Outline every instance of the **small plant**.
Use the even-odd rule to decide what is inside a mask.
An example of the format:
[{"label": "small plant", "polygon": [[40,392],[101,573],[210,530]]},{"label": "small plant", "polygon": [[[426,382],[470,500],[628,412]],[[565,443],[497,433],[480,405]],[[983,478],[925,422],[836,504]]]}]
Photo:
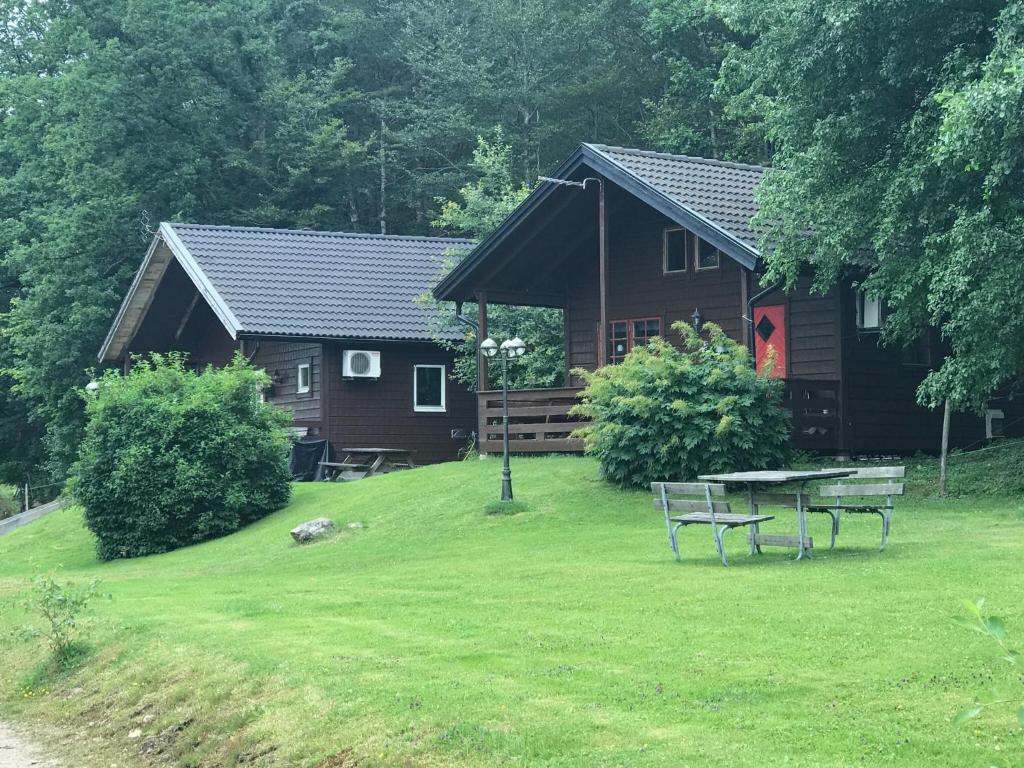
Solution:
[{"label": "small plant", "polygon": [[[955,617],[954,621],[962,626],[986,636],[995,642],[1003,653],[1003,658],[1012,668],[1016,668],[1020,659],[1020,653],[1008,646],[1005,639],[1005,625],[999,617],[987,615],[983,612],[985,600],[979,599],[976,603],[969,600],[963,601],[969,615]],[[996,694],[986,701],[976,701],[974,706],[959,713],[954,719],[954,724],[961,725],[980,716],[984,710],[998,706],[1017,706],[1016,715],[1019,723],[1024,727],[1024,693],[1016,693],[1005,696]]]},{"label": "small plant", "polygon": [[484,505],[484,513],[490,515],[512,515],[527,511],[527,506],[523,503],[515,500],[511,501],[493,500]]},{"label": "small plant", "polygon": [[63,661],[73,657],[77,648],[77,641],[82,628],[82,615],[87,611],[89,604],[98,594],[99,581],[93,580],[83,585],[60,582],[47,575],[34,578],[29,597],[22,603],[27,612],[41,616],[45,623],[42,629],[31,626],[24,628],[23,635],[28,639],[45,638],[56,660]]},{"label": "small plant", "polygon": [[585,440],[586,451],[599,460],[603,477],[621,487],[639,487],[658,480],[692,480],[702,473],[784,466],[789,456],[790,421],[782,406],[784,381],[755,372],[748,350],[728,337],[717,325],[706,323],[702,335],[683,322],[671,326],[682,338],[681,350],[659,337],[629,353],[619,364],[605,366],[595,371],[575,371],[587,383],[579,404],[571,412],[589,418],[592,423],[578,431]]}]

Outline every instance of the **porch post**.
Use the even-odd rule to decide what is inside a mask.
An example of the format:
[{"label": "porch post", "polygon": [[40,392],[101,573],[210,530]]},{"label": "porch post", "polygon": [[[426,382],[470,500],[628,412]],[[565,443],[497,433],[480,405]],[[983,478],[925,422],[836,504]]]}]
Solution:
[{"label": "porch post", "polygon": [[488,358],[482,354],[480,347],[481,343],[488,338],[487,309],[487,301],[485,292],[477,292],[478,314],[478,328],[479,338],[476,340],[479,377],[479,391],[485,391],[489,389]]},{"label": "porch post", "polygon": [[597,361],[598,367],[603,367],[607,361],[607,345],[605,341],[608,326],[607,311],[607,231],[605,196],[605,186],[603,180],[599,179],[598,191],[599,195],[598,210],[599,220],[599,318],[600,326],[597,341],[598,347]]}]

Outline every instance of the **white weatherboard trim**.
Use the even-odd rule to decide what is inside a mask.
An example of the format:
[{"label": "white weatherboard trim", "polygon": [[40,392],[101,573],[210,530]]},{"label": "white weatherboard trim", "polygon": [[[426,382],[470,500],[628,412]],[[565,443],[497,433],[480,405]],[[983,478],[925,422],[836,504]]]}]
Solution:
[{"label": "white weatherboard trim", "polygon": [[223,324],[233,339],[236,339],[242,327],[237,318],[212,284],[174,231],[170,224],[163,222],[160,226],[160,231],[175,256]]},{"label": "white weatherboard trim", "polygon": [[149,268],[161,239],[158,233],[152,240],[142,263],[134,278],[129,290],[123,301],[97,356],[100,362],[104,361],[118,331],[124,319],[126,313],[140,287],[143,277]]},{"label": "white weatherboard trim", "polygon": [[[435,364],[414,364],[413,389],[413,406],[415,412],[446,412],[446,366]],[[418,373],[420,369],[440,369],[441,373],[440,386],[440,406],[430,405],[419,405],[417,401],[417,385]]]}]

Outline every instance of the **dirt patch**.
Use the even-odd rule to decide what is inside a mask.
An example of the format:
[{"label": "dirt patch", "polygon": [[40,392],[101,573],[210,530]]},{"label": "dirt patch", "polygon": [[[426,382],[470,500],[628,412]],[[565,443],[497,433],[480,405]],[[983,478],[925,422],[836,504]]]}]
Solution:
[{"label": "dirt patch", "polygon": [[60,764],[44,757],[41,749],[24,733],[0,722],[0,768],[61,768]]}]

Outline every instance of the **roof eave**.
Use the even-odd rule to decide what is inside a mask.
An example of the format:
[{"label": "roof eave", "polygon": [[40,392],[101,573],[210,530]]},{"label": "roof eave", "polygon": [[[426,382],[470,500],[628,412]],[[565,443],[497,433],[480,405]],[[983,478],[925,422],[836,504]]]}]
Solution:
[{"label": "roof eave", "polygon": [[136,273],[128,292],[123,300],[97,356],[99,362],[104,362],[108,360],[108,354],[127,311],[139,289],[144,275],[149,268],[156,250],[163,237],[158,232],[153,238],[148,249],[141,266]]},{"label": "roof eave", "polygon": [[[554,178],[565,178],[584,164],[589,166],[675,222],[694,232],[746,268],[753,270],[758,268],[761,260],[757,251],[688,207],[673,200],[651,186],[593,146],[583,143],[550,175]],[[467,300],[463,284],[479,263],[506,239],[519,222],[540,206],[555,190],[556,184],[541,184],[481,242],[471,251],[469,255],[434,287],[432,294],[437,300]]]}]

